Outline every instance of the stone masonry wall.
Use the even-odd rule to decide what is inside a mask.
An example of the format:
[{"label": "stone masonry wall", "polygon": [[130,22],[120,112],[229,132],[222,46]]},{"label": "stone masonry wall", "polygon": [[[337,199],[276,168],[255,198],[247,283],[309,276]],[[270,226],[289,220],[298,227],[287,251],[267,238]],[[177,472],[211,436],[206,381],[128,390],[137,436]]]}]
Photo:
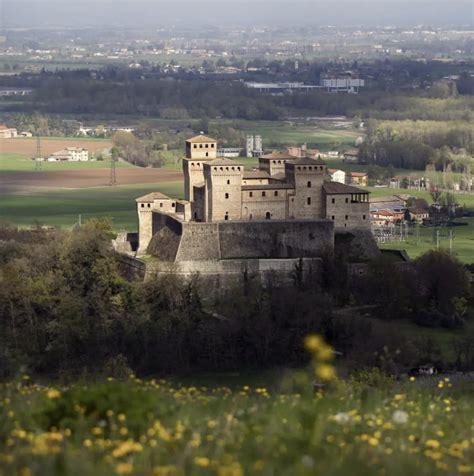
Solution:
[{"label": "stone masonry wall", "polygon": [[276,258],[321,257],[325,252],[333,250],[334,242],[334,230],[333,223],[327,220],[289,221],[278,221],[274,220],[239,222],[228,221],[209,223],[183,223],[169,215],[153,213],[153,238],[148,249],[149,253],[165,261],[189,261],[222,260],[240,258]]}]

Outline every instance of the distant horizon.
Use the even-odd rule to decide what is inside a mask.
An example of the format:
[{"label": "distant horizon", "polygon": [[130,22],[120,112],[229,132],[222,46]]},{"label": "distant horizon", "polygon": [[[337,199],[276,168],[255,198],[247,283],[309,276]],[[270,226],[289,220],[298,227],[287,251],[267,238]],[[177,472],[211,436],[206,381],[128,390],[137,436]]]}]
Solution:
[{"label": "distant horizon", "polygon": [[294,2],[278,2],[270,0],[261,0],[254,2],[229,0],[198,2],[187,1],[161,2],[138,1],[134,3],[108,0],[88,1],[69,3],[65,0],[4,0],[0,5],[1,28],[98,28],[102,27],[131,29],[136,28],[147,29],[166,26],[198,27],[221,26],[241,26],[246,27],[268,25],[293,27],[297,26],[374,27],[380,26],[409,27],[420,25],[439,27],[445,26],[474,27],[474,7],[472,2],[459,0],[453,2],[437,0],[430,0],[410,2],[388,1],[372,1],[310,2],[306,1]]}]

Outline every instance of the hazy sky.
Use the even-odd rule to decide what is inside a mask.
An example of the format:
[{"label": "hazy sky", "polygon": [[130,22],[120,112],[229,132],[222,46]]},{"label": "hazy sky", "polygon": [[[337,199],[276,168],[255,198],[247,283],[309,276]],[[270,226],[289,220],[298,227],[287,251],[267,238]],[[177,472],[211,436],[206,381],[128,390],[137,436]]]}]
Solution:
[{"label": "hazy sky", "polygon": [[146,28],[165,25],[171,23],[185,26],[195,24],[240,24],[244,25],[261,24],[275,24],[306,25],[310,24],[355,25],[410,25],[423,24],[436,26],[447,24],[474,25],[474,1],[466,0],[334,0],[252,0],[204,0],[126,0],[0,0],[0,27],[45,26],[69,27],[100,26]]}]

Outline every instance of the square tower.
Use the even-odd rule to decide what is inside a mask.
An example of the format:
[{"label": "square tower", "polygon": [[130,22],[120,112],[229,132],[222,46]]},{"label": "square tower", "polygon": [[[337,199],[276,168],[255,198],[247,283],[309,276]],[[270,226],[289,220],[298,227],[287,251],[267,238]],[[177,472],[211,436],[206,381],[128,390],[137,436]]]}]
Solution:
[{"label": "square tower", "polygon": [[306,157],[285,162],[285,170],[287,182],[294,185],[295,193],[290,208],[291,218],[300,219],[316,219],[325,218],[325,214],[322,190],[326,173],[326,166],[324,162]]},{"label": "square tower", "polygon": [[183,161],[184,189],[185,193],[185,200],[194,201],[194,187],[197,186],[202,185],[204,181],[203,168],[203,164],[205,161],[214,160],[217,158],[217,141],[204,135],[200,135],[195,137],[191,138],[186,141],[186,157]]},{"label": "square tower", "polygon": [[244,166],[230,159],[219,159],[204,164],[205,194],[205,221],[240,220],[242,216],[242,195],[241,191]]},{"label": "square tower", "polygon": [[199,135],[186,140],[186,158],[190,159],[199,160],[211,160],[217,158],[217,142],[216,140],[203,135]]}]

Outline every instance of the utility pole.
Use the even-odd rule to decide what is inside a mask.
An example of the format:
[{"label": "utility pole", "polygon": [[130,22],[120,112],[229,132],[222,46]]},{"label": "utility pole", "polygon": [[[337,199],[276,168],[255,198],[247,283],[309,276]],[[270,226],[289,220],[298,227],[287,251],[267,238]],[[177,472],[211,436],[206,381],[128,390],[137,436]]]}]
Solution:
[{"label": "utility pole", "polygon": [[35,161],[35,171],[41,171],[42,169],[42,163],[43,159],[41,155],[41,139],[39,134],[37,135],[36,148],[36,154],[34,159]]},{"label": "utility pole", "polygon": [[115,186],[117,185],[116,172],[116,158],[113,156],[112,155],[111,162],[110,171],[110,175],[109,186]]}]

